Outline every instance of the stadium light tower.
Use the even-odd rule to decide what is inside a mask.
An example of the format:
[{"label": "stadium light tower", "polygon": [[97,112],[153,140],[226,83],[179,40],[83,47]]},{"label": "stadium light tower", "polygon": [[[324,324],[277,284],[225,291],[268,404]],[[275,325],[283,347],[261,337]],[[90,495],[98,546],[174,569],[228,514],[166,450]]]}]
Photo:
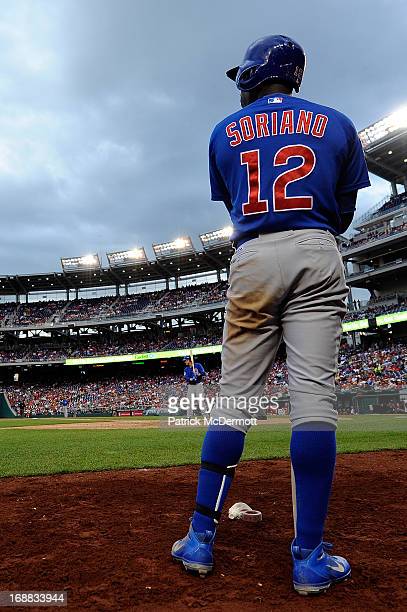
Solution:
[{"label": "stadium light tower", "polygon": [[99,270],[101,267],[101,263],[98,254],[86,254],[88,255],[66,258],[61,258],[61,262],[62,268],[64,272],[73,272],[91,270]]},{"label": "stadium light tower", "polygon": [[233,227],[229,226],[224,227],[224,228],[210,232],[200,235],[200,239],[202,243],[204,250],[206,250],[221,247],[226,245],[230,245],[230,239],[233,232]]},{"label": "stadium light tower", "polygon": [[164,259],[169,257],[182,256],[190,254],[195,253],[195,250],[190,237],[181,237],[171,242],[164,243],[158,244],[152,244],[155,255],[157,259]]},{"label": "stadium light tower", "polygon": [[375,143],[387,138],[395,132],[399,133],[407,129],[407,106],[399,109],[387,116],[364,129],[359,134],[363,147],[368,148]]},{"label": "stadium light tower", "polygon": [[148,262],[144,247],[136,247],[130,250],[114,252],[106,253],[109,262],[110,268],[116,268],[124,266],[129,266]]},{"label": "stadium light tower", "polygon": [[364,150],[369,171],[377,175],[391,183],[393,195],[397,195],[397,184],[402,184],[407,191],[407,106],[403,106],[389,115],[360,131],[359,136]]}]

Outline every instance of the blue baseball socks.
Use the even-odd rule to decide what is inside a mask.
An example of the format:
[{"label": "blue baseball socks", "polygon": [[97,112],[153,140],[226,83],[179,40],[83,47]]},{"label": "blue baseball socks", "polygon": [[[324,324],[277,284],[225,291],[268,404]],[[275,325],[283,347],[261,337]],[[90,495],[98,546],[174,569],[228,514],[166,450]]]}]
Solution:
[{"label": "blue baseball socks", "polygon": [[223,505],[231,485],[235,469],[243,453],[245,434],[237,430],[213,427],[208,429],[203,444],[201,455],[201,468],[199,472],[196,502],[196,508],[192,520],[192,527],[196,533],[203,533],[207,531],[215,532],[219,520]]},{"label": "blue baseball socks", "polygon": [[[303,550],[304,556],[319,545],[322,539],[335,466],[336,452],[336,434],[329,425],[327,430],[319,429],[321,424],[311,424],[311,428],[293,429],[290,447],[291,459],[295,480],[296,526],[296,543]],[[201,458],[202,462],[199,474],[196,507],[192,520],[192,527],[196,533],[215,532],[217,524],[234,475],[234,470],[240,459],[244,446],[245,435],[237,430],[212,428],[207,431],[203,444]]]},{"label": "blue baseball socks", "polygon": [[303,550],[304,559],[309,552],[318,546],[322,540],[325,520],[327,515],[329,500],[334,473],[336,454],[336,433],[329,425],[327,430],[316,430],[322,424],[314,423],[313,430],[305,428],[293,429],[290,448],[292,466],[295,480],[293,505],[296,506],[296,544]]}]

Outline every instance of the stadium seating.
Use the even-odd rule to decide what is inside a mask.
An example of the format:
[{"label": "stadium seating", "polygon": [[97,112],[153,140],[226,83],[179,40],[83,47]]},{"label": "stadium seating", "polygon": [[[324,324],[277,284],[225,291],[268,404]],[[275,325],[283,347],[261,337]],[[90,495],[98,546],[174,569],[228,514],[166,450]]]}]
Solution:
[{"label": "stadium seating", "polygon": [[[166,406],[166,400],[169,394],[185,395],[185,387],[181,373],[177,375],[168,374],[148,376],[136,376],[132,378],[117,378],[101,379],[95,382],[66,383],[61,381],[49,384],[18,383],[4,386],[2,390],[7,392],[11,405],[20,413],[29,416],[48,414],[53,415],[62,413],[65,407],[71,415],[92,411],[112,412],[112,410],[136,408],[163,410]],[[337,386],[339,390],[370,389],[399,389],[407,384],[407,345],[399,343],[380,348],[374,348],[362,351],[348,348],[342,348],[339,359],[339,369],[337,377]],[[277,359],[267,379],[266,392],[269,396],[287,392],[287,369],[284,361]],[[218,388],[220,370],[216,369],[210,371],[206,382],[207,392],[212,395]]]},{"label": "stadium seating", "polygon": [[221,343],[222,333],[220,329],[210,334],[200,333],[191,334],[186,332],[178,336],[176,332],[168,334],[161,334],[160,336],[143,333],[132,333],[107,339],[95,337],[94,338],[84,337],[76,338],[63,346],[57,347],[48,342],[44,345],[31,342],[29,345],[0,350],[0,363],[24,361],[31,362],[62,361],[69,357],[89,357],[111,355],[119,355],[182,348],[186,349],[193,346],[207,346]]},{"label": "stadium seating", "polygon": [[371,217],[379,217],[382,215],[395,210],[400,207],[404,206],[407,202],[407,193],[406,192],[391,196],[388,201],[383,204]]},{"label": "stadium seating", "polygon": [[[200,305],[225,302],[227,286],[226,280],[219,283],[207,283],[169,290],[165,290],[120,296],[106,296],[95,298],[82,298],[68,302],[64,301],[44,301],[17,305],[13,303],[0,304],[0,328],[49,324],[60,322],[76,322],[92,320],[104,320],[111,322],[121,317],[130,317],[135,314],[157,311],[157,313]],[[406,296],[395,296],[394,304],[382,303],[372,299],[368,305],[351,310],[346,316],[345,320],[353,320],[367,316],[395,312],[406,307],[407,303]],[[67,355],[65,349],[60,355]],[[158,348],[151,345],[151,350]]]},{"label": "stadium seating", "polygon": [[64,322],[96,320],[108,320],[156,310],[161,312],[190,306],[221,302],[226,299],[227,281],[216,283],[205,283],[172,289],[132,294],[125,296],[106,296],[90,298],[80,298],[68,302],[64,300],[32,302],[25,304],[18,304],[12,303],[0,304],[0,327],[24,326],[50,324],[57,322]]},{"label": "stadium seating", "polygon": [[347,241],[341,244],[340,248],[342,252],[344,252],[352,248],[356,248],[370,242],[382,239],[407,231],[407,223],[403,223],[396,227],[391,227],[388,223],[384,223],[381,227],[370,231],[358,234]]},{"label": "stadium seating", "polygon": [[[65,339],[63,346],[49,340],[44,342],[41,338],[0,348],[0,363],[62,361],[70,357],[89,357],[126,354],[188,348],[192,346],[204,346],[220,344],[222,340],[222,331],[220,327],[210,332],[158,332],[154,333],[138,332],[111,335],[107,340],[105,336],[75,336],[70,339]],[[407,309],[407,296],[394,294],[380,299],[374,299],[362,306],[355,301],[354,308],[347,313],[345,322],[401,311]],[[77,316],[83,317],[96,312],[100,313],[103,307],[105,314],[114,302],[102,297],[94,306],[91,299],[87,300],[80,307],[75,304],[72,310],[68,312],[69,320],[76,320]],[[165,308],[176,308],[175,304],[180,303],[182,292],[180,291],[166,300],[163,308],[160,303],[160,311]],[[205,299],[224,299],[224,285],[215,290],[205,292]],[[120,302],[120,313],[125,313],[124,308],[137,308],[138,300],[134,299],[127,302]],[[192,291],[184,291],[187,296],[181,303],[185,305],[185,299],[190,298],[190,304],[197,300],[198,286]],[[55,302],[49,310],[42,310],[44,318],[55,312]],[[32,311],[34,317],[40,318],[40,310],[35,308]],[[4,317],[10,317],[11,309],[2,311]],[[158,300],[166,295],[162,293]]]},{"label": "stadium seating", "polygon": [[[376,300],[370,300],[368,304],[361,308],[349,311],[345,317],[345,321],[348,321],[367,318],[383,314],[387,314],[404,310],[407,310],[407,297],[397,296],[394,293],[394,303],[379,303],[382,301]],[[386,296],[387,298],[386,302],[391,300],[391,296]]]}]

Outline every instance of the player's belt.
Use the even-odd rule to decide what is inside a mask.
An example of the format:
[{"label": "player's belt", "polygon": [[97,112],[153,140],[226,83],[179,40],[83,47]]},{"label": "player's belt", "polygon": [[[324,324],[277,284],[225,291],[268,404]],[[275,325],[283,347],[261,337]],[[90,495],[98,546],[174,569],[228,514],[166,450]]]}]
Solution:
[{"label": "player's belt", "polygon": [[259,237],[259,232],[250,232],[238,238],[232,241],[234,242],[232,243],[234,248],[237,249],[241,246],[246,242],[250,240],[255,239]]},{"label": "player's belt", "polygon": [[[237,249],[248,241],[255,239],[262,235],[273,233],[277,235],[281,232],[264,232],[252,231],[254,232],[249,232],[240,237],[236,238],[232,243],[233,247]],[[302,228],[305,229],[316,229],[325,231],[335,237],[335,235],[327,229],[319,228]]]}]

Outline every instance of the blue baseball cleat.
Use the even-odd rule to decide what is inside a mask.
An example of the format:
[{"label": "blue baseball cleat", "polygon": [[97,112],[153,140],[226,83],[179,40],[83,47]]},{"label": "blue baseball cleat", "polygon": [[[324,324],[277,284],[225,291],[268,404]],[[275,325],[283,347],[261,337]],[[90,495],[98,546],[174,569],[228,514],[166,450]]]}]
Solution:
[{"label": "blue baseball cleat", "polygon": [[316,594],[326,591],[331,585],[345,580],[351,576],[351,566],[345,558],[338,556],[334,556],[327,554],[326,550],[332,548],[332,544],[322,542],[303,559],[304,553],[308,552],[296,545],[294,540],[291,548],[293,563],[293,579],[294,589],[301,595]]},{"label": "blue baseball cleat", "polygon": [[191,524],[187,535],[182,539],[175,542],[171,552],[173,559],[182,562],[186,570],[198,572],[201,577],[204,577],[213,570],[213,545],[215,537],[215,533],[208,531],[204,533],[196,533],[193,529]]}]

